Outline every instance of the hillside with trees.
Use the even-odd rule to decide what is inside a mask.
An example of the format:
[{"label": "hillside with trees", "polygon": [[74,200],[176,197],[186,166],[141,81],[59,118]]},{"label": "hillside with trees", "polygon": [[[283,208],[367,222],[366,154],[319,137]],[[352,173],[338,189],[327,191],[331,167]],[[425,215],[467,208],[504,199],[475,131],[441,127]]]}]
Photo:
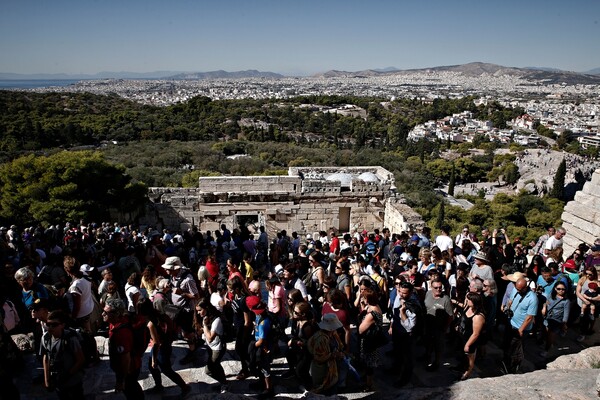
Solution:
[{"label": "hillside with trees", "polygon": [[[230,100],[216,101],[200,96],[186,102],[166,107],[146,106],[117,97],[87,94],[53,93],[44,94],[0,91],[0,159],[7,174],[1,184],[4,192],[0,217],[51,221],[58,218],[75,218],[94,205],[86,198],[77,204],[68,201],[69,194],[79,193],[85,180],[104,181],[113,173],[121,177],[114,187],[102,187],[109,193],[125,193],[126,204],[120,204],[112,197],[88,196],[111,206],[130,207],[143,188],[151,186],[195,186],[199,176],[216,175],[262,175],[285,174],[289,166],[341,166],[380,165],[394,173],[399,193],[434,226],[441,199],[433,190],[452,179],[454,184],[503,179],[508,184],[519,178],[511,155],[493,155],[499,144],[480,138],[474,143],[455,144],[438,141],[407,141],[408,132],[416,125],[467,110],[473,113],[474,118],[493,121],[495,127],[505,127],[507,122],[524,111],[520,109],[507,109],[494,102],[476,107],[471,96],[459,99],[438,99],[426,102],[415,99],[386,100],[381,98],[326,96],[299,97],[285,100]],[[523,195],[502,197],[490,203],[474,198],[476,207],[467,213],[445,206],[445,217],[453,224],[489,225],[510,224],[529,226],[533,232],[557,221],[556,209],[561,204]],[[57,181],[55,163],[73,163],[75,174]],[[102,164],[98,177],[91,175],[90,167],[80,163],[91,158]],[[100,152],[70,158],[71,151],[84,148]],[[35,205],[21,199],[30,193],[43,194]],[[451,150],[462,156],[452,160],[440,158],[440,153]],[[360,111],[355,115],[336,111],[348,105]],[[24,173],[25,165],[38,165],[33,174]],[[497,202],[499,209],[512,208],[512,212],[503,213],[493,208]],[[26,179],[48,182],[37,187]],[[472,148],[484,149],[483,154],[470,154]],[[22,171],[23,178],[7,171]],[[71,186],[67,179],[78,179],[77,184]],[[70,209],[59,216],[56,209]],[[541,212],[533,216],[530,206]],[[235,159],[227,158],[233,155],[248,155]],[[16,191],[17,199],[11,199],[11,191]]]}]

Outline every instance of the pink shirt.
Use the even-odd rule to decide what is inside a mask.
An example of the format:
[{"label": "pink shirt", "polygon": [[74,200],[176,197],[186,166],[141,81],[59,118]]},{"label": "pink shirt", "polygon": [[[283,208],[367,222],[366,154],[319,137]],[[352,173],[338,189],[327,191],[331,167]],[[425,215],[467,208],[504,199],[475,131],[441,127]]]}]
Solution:
[{"label": "pink shirt", "polygon": [[285,301],[286,297],[285,290],[282,285],[276,285],[269,290],[268,297],[268,310],[275,313],[275,304],[274,299],[279,299],[279,303],[281,304],[280,310],[276,313],[279,315],[285,315],[286,312],[285,307]]}]

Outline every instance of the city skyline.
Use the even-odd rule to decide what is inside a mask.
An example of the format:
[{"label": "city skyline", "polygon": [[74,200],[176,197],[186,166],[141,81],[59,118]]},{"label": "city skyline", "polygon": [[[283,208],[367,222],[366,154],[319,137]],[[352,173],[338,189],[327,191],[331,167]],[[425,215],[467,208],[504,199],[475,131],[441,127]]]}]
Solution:
[{"label": "city skyline", "polygon": [[94,74],[105,71],[149,72],[160,71],[202,72],[219,70],[234,71],[253,69],[300,76],[333,70],[355,71],[391,67],[409,69],[482,62],[512,67],[550,67],[570,71],[583,72],[600,67],[600,3],[578,0],[571,2],[537,0],[521,3],[511,0],[496,4],[468,0],[458,3],[435,1],[405,4],[391,1],[361,2],[354,0],[277,2],[273,0],[250,2],[235,0],[220,2],[200,2],[187,0],[170,3],[155,0],[118,2],[113,0],[76,2],[71,0],[25,2],[9,0],[4,2],[0,22],[0,72],[27,74]]}]

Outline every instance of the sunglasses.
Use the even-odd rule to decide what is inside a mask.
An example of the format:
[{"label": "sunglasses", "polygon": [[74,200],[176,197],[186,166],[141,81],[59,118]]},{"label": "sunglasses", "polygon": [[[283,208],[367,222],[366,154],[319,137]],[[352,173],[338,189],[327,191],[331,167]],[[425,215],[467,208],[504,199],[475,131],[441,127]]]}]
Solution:
[{"label": "sunglasses", "polygon": [[556,288],[556,291],[564,291],[567,289],[563,288]]},{"label": "sunglasses", "polygon": [[402,282],[400,282],[396,281],[395,284],[396,285],[398,286],[402,284]]},{"label": "sunglasses", "polygon": [[439,286],[433,287],[432,285],[432,289],[439,290],[443,289],[441,288],[443,287]]}]

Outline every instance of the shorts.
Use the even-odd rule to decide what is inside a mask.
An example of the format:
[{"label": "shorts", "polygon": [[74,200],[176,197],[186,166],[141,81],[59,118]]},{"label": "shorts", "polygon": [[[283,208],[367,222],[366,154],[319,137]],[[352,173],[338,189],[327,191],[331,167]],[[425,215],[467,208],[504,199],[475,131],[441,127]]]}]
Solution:
[{"label": "shorts", "polygon": [[194,333],[193,322],[193,314],[192,310],[183,309],[178,313],[176,321],[177,325],[181,328],[184,333]]},{"label": "shorts", "polygon": [[559,333],[562,329],[562,322],[551,319],[546,319],[543,323],[547,326],[548,330],[554,333]]}]

